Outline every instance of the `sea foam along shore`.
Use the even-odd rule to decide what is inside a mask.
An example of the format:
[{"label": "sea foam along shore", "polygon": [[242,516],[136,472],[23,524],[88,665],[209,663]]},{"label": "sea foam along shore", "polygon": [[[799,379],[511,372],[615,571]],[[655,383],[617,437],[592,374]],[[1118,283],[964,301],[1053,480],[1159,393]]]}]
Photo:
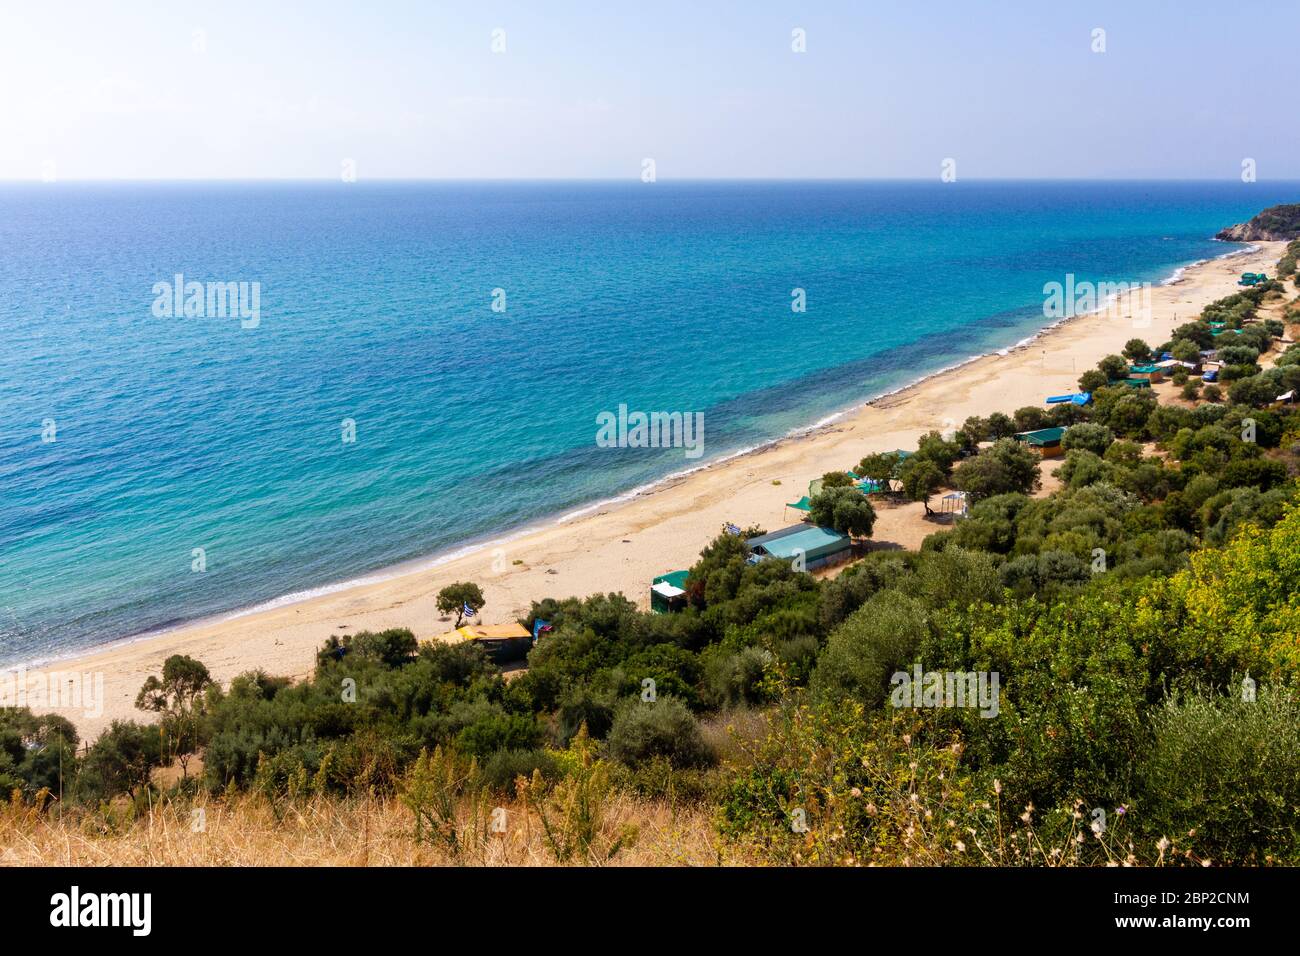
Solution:
[{"label": "sea foam along shore", "polygon": [[[925,430],[953,428],[969,416],[1041,404],[1045,395],[1072,390],[1080,373],[1136,335],[1157,344],[1211,301],[1234,292],[1241,271],[1271,271],[1280,254],[1280,243],[1263,244],[1185,267],[1180,277],[1152,289],[1150,322],[1137,324],[1125,299],[1106,311],[1065,319],[1012,347],[965,361],[758,448],[730,455],[556,519],[403,566],[154,635],[138,636],[49,665],[58,671],[103,674],[105,694],[101,715],[63,712],[87,734],[98,733],[112,718],[142,717],[132,706],[140,686],[170,653],[184,653],[204,661],[219,681],[254,668],[300,677],[310,671],[316,649],[329,634],[407,626],[422,640],[447,632],[451,625],[435,608],[437,590],[454,580],[474,580],[484,588],[486,622],[505,621],[524,614],[533,599],[620,591],[644,603],[649,580],[658,573],[688,566],[725,522],[779,527],[794,520],[783,505],[801,495],[809,480],[829,470],[846,468],[871,451],[911,446]],[[876,539],[913,548],[932,527],[914,519],[918,508],[882,514]]]}]

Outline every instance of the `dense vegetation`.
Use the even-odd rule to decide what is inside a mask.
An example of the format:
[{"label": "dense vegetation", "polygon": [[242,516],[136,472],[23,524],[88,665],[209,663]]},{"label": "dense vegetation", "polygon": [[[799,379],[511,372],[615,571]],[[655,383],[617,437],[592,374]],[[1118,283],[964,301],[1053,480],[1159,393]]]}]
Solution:
[{"label": "dense vegetation", "polygon": [[[521,799],[555,825],[554,856],[559,861],[611,858],[631,835],[597,837],[591,823],[611,790],[714,808],[721,838],[767,861],[1008,864],[1137,862],[1300,863],[1300,508],[1300,409],[1274,400],[1300,383],[1300,349],[1274,347],[1283,323],[1257,320],[1258,309],[1285,289],[1274,281],[1216,302],[1157,348],[1136,339],[1081,378],[1095,401],[969,419],[951,435],[925,434],[911,455],[873,454],[852,467],[890,490],[874,496],[927,501],[941,487],[964,489],[973,503],[966,519],[936,527],[919,552],[874,550],[833,578],[820,579],[773,560],[752,563],[742,535],[719,534],[690,569],[685,612],[650,615],[621,594],[537,601],[523,623],[551,622],[520,674],[505,675],[472,644],[420,643],[405,629],[329,638],[309,679],[298,683],[253,671],[220,688],[199,662],[176,656],[141,691],[137,706],[160,715],[159,727],[119,721],[86,748],[67,719],[0,710],[0,785],[27,801],[103,808],[146,798],[162,765],[179,765],[178,793],[390,795],[410,806],[416,838],[456,842],[465,822],[457,800]],[[1151,391],[1123,384],[1128,364],[1168,352],[1194,362],[1217,343],[1227,392],[1159,403]],[[995,717],[972,707],[897,706],[893,674],[921,670],[999,675],[1000,697]],[[877,510],[851,483],[827,475],[813,513],[857,536],[870,535]],[[1057,492],[1039,497],[1039,457],[1012,436],[1052,425],[1066,426]],[[449,613],[482,596],[461,589],[445,601]]]}]

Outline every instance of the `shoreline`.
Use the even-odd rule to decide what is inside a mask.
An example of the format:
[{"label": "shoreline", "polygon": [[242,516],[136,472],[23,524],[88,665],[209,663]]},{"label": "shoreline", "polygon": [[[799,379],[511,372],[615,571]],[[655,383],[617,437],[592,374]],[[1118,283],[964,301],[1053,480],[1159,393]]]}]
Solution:
[{"label": "shoreline", "polygon": [[[521,616],[531,600],[620,590],[643,606],[651,576],[689,564],[725,521],[780,527],[796,520],[771,501],[797,499],[808,482],[831,468],[848,468],[866,452],[906,446],[929,428],[956,427],[966,416],[1038,404],[1055,389],[1073,386],[1079,374],[1134,335],[1157,345],[1206,303],[1236,290],[1237,258],[1271,271],[1282,243],[1253,243],[1214,257],[1179,266],[1151,289],[1153,316],[1148,327],[1122,321],[1117,302],[1099,303],[1095,311],[1062,317],[1011,344],[940,368],[776,437],[571,510],[350,579],[290,593],[259,604],[61,654],[6,665],[1,673],[40,669],[103,674],[107,693],[102,716],[67,715],[84,731],[101,729],[111,718],[144,718],[130,705],[141,683],[171,653],[187,653],[203,661],[220,682],[257,667],[296,678],[310,672],[316,650],[329,634],[407,626],[423,640],[452,630],[433,608],[437,590],[454,579],[477,580],[487,596],[482,623],[493,623]],[[920,425],[914,414],[932,393],[970,392],[1009,372],[1040,365],[1014,389],[992,382],[994,394],[939,402]],[[633,561],[617,545],[642,544]],[[722,486],[743,472],[748,484]],[[1060,367],[1048,369],[1050,346]],[[1041,358],[1030,354],[1034,345],[1043,345]],[[903,530],[885,523],[882,533]]]},{"label": "shoreline", "polygon": [[[430,571],[450,562],[472,556],[494,546],[502,546],[520,538],[631,503],[637,499],[664,491],[696,474],[792,441],[815,435],[856,411],[900,395],[929,381],[957,371],[986,357],[1010,355],[1069,323],[1099,315],[1111,308],[1113,297],[1096,309],[1059,318],[1006,346],[979,353],[921,375],[906,382],[822,416],[812,424],[789,429],[785,434],[728,452],[693,467],[669,473],[657,479],[561,512],[545,515],[501,532],[468,539],[441,550],[404,560],[351,578],[293,591],[250,605],[108,640],[104,642],[48,656],[26,659],[0,666],[0,674],[78,660],[142,642],[161,639],[192,628],[213,626],[354,589],[383,583],[407,575]],[[1251,243],[1239,249],[1177,266],[1163,279],[1153,285],[1153,289],[1178,285],[1189,269],[1259,251],[1259,245]]]}]

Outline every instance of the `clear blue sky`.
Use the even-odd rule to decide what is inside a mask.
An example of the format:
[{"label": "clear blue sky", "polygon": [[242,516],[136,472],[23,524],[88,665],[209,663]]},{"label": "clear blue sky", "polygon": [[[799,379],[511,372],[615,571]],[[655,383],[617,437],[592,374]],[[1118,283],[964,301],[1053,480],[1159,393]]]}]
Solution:
[{"label": "clear blue sky", "polygon": [[[1256,160],[1259,179],[1300,179],[1300,126],[1294,117],[1296,2],[1187,0],[935,2],[517,2],[155,2],[41,2],[10,5],[0,25],[0,179],[38,179],[51,160],[59,178],[338,178],[343,159],[354,159],[359,178],[635,178],[645,157],[655,158],[659,177],[937,177],[942,159],[955,158],[959,177],[1236,178],[1246,157]],[[791,52],[791,30],[807,30],[807,53]],[[1106,53],[1092,53],[1092,30],[1106,30]],[[495,28],[505,29],[506,53],[490,50]]]}]

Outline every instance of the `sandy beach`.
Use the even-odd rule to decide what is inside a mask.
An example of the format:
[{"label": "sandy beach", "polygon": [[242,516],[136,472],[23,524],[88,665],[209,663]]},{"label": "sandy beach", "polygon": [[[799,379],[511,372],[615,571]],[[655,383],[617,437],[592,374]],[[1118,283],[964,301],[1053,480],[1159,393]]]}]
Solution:
[{"label": "sandy beach", "polygon": [[[104,675],[104,707],[97,717],[62,709],[87,737],[97,735],[113,718],[147,719],[132,704],[141,685],[172,654],[187,654],[204,662],[221,683],[254,668],[297,677],[310,672],[316,649],[329,635],[407,626],[422,640],[448,632],[454,624],[434,608],[437,591],[454,580],[475,580],[487,597],[480,621],[498,624],[524,615],[533,599],[621,591],[646,606],[649,582],[657,574],[686,567],[726,522],[776,529],[795,522],[800,515],[784,507],[805,493],[809,481],[830,470],[850,468],[867,452],[913,447],[919,435],[931,429],[950,430],[970,416],[1042,404],[1045,396],[1074,391],[1080,374],[1136,336],[1158,346],[1174,327],[1193,318],[1205,303],[1237,291],[1236,279],[1243,270],[1272,273],[1283,243],[1259,243],[1256,251],[1189,267],[1177,283],[1152,289],[1150,322],[1135,321],[1128,301],[1102,314],[1079,316],[1006,353],[987,356],[850,411],[827,426],[704,469],[625,502],[497,544],[436,566],[253,613],[193,625],[48,665],[50,670]],[[924,520],[920,503],[881,507],[874,546],[914,548],[939,526]]]}]

